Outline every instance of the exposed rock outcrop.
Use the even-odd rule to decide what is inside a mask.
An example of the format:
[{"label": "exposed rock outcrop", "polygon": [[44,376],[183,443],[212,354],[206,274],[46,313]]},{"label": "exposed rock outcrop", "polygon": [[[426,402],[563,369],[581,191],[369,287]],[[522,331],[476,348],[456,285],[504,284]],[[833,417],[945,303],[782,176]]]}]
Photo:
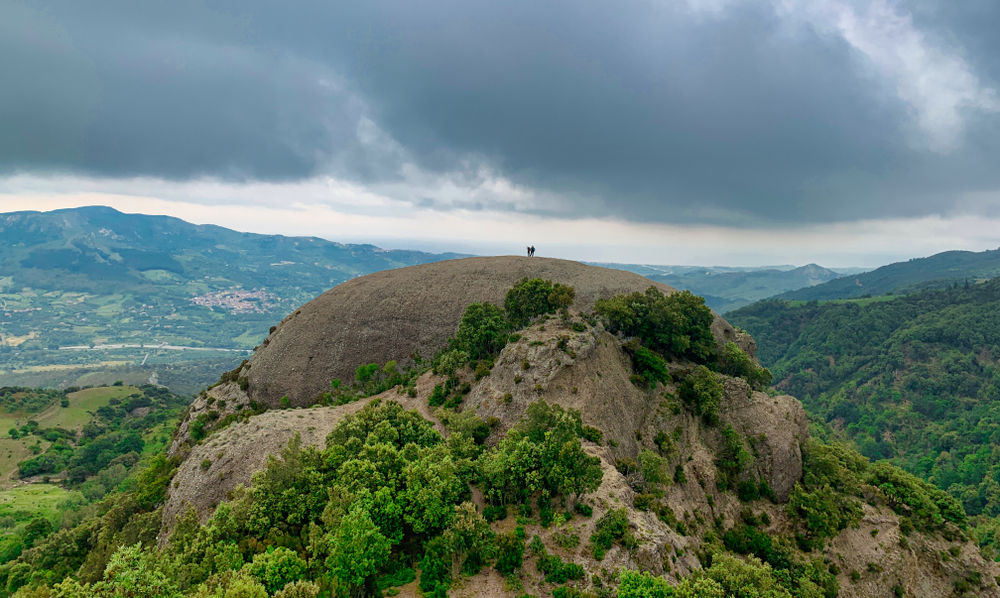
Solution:
[{"label": "exposed rock outcrop", "polygon": [[[343,283],[306,304],[284,319],[258,349],[244,375],[248,378],[250,399],[276,407],[283,396],[288,396],[293,406],[307,406],[316,395],[328,390],[331,379],[352,380],[357,366],[366,363],[407,362],[415,352],[427,358],[446,345],[447,338],[454,334],[468,304],[485,301],[502,305],[507,290],[524,277],[538,277],[573,286],[576,290],[576,310],[591,311],[596,300],[655,286],[664,292],[674,292],[673,287],[653,282],[637,274],[555,259],[510,257],[488,257],[453,260],[375,273]],[[719,317],[712,328],[720,342],[737,341],[753,354],[752,340]]]},{"label": "exposed rock outcrop", "polygon": [[[712,453],[719,441],[717,430],[703,429],[686,410],[680,409],[674,384],[660,385],[657,389],[643,390],[631,382],[632,367],[629,356],[621,349],[621,340],[605,331],[600,324],[577,333],[567,324],[554,318],[523,331],[520,340],[505,347],[498,358],[492,373],[475,386],[463,404],[485,418],[495,418],[501,423],[495,428],[494,438],[501,436],[520,419],[529,405],[540,399],[582,412],[584,423],[600,429],[607,439],[614,442],[613,456],[633,458],[644,448],[656,449],[653,439],[660,433],[670,434],[675,430],[683,430],[679,450],[686,446],[690,454],[702,452]],[[808,437],[808,420],[800,402],[789,396],[769,397],[766,393],[755,392],[741,379],[723,377],[726,391],[720,409],[720,425],[731,424],[746,440],[757,455],[748,474],[768,481],[779,497],[785,499],[794,484],[802,476],[802,456],[800,446]],[[706,462],[714,486],[714,465],[710,456]],[[675,365],[679,376],[684,365]]]}]

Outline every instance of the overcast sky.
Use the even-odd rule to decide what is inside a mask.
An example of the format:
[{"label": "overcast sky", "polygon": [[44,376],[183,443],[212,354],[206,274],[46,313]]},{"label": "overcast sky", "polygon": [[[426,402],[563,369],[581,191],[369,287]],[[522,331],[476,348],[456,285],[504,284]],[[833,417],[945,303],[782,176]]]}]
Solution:
[{"label": "overcast sky", "polygon": [[304,234],[397,247],[489,253],[519,252],[532,242],[542,255],[592,260],[682,264],[750,265],[818,262],[828,266],[874,265],[948,250],[1000,247],[1000,4],[994,0],[830,1],[795,0],[533,1],[374,0],[329,2],[0,0],[0,210],[7,211],[105,204],[127,211],[164,214],[251,231]]}]

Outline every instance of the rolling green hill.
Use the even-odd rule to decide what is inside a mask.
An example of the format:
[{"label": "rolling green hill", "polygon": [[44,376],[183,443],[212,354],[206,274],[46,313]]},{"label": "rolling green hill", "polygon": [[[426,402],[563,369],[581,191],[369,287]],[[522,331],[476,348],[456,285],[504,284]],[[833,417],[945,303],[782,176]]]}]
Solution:
[{"label": "rolling green hill", "polygon": [[810,301],[815,300],[828,300],[881,295],[888,293],[907,293],[930,288],[940,288],[956,284],[964,284],[965,280],[980,281],[1000,275],[1000,249],[982,252],[956,251],[945,252],[928,257],[890,264],[869,272],[846,276],[818,285],[778,294],[777,299]]},{"label": "rolling green hill", "polygon": [[[160,369],[204,360],[215,362],[210,380],[239,361],[266,336],[269,328],[296,306],[350,278],[381,270],[453,258],[459,255],[383,249],[370,245],[346,245],[315,238],[242,233],[217,226],[195,225],[170,217],[125,214],[103,206],[45,212],[0,213],[0,380],[0,384],[70,385],[80,383],[87,367],[133,369],[144,379]],[[202,384],[188,384],[181,380],[185,390]]]}]

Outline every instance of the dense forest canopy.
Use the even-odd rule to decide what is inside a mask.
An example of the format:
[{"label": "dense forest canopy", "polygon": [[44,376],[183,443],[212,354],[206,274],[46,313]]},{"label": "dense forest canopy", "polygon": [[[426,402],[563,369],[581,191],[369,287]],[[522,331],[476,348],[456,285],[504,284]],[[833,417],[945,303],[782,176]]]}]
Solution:
[{"label": "dense forest canopy", "polygon": [[980,284],[954,283],[945,290],[926,291],[904,296],[886,296],[865,300],[797,303],[767,300],[732,313],[729,320],[750,332],[758,342],[758,357],[773,371],[778,388],[800,398],[810,414],[831,437],[849,438],[870,459],[889,459],[959,498],[970,514],[1000,515],[1000,341],[1000,279]]}]

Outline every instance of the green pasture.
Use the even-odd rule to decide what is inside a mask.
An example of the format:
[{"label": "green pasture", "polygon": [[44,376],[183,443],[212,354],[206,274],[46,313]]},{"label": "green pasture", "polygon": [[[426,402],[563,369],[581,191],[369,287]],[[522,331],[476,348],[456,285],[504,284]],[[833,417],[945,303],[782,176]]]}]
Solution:
[{"label": "green pasture", "polygon": [[[11,485],[15,480],[14,472],[16,472],[18,463],[34,456],[29,447],[29,443],[33,444],[38,441],[38,437],[30,437],[26,439],[19,439],[15,440],[6,435],[11,426],[5,425],[0,431],[3,435],[0,439],[0,487]],[[42,449],[47,448],[48,442],[42,441],[41,445]]]},{"label": "green pasture", "polygon": [[87,388],[86,389],[67,395],[70,402],[69,408],[58,407],[51,408],[39,416],[37,420],[42,427],[60,427],[68,429],[81,429],[92,418],[90,413],[103,406],[107,405],[111,398],[121,399],[140,390],[133,386]]},{"label": "green pasture", "polygon": [[149,430],[143,435],[144,445],[142,453],[142,457],[150,457],[167,450],[171,444],[173,428],[177,425],[179,417],[174,417],[156,426]]},{"label": "green pasture", "polygon": [[166,283],[171,282],[180,282],[184,280],[182,277],[168,271],[162,270],[148,270],[141,273],[144,278],[152,282]]},{"label": "green pasture", "polygon": [[30,484],[11,489],[0,491],[0,517],[13,516],[17,519],[23,519],[23,513],[40,514],[50,519],[55,519],[60,516],[59,503],[65,500],[71,493],[54,484]]}]

